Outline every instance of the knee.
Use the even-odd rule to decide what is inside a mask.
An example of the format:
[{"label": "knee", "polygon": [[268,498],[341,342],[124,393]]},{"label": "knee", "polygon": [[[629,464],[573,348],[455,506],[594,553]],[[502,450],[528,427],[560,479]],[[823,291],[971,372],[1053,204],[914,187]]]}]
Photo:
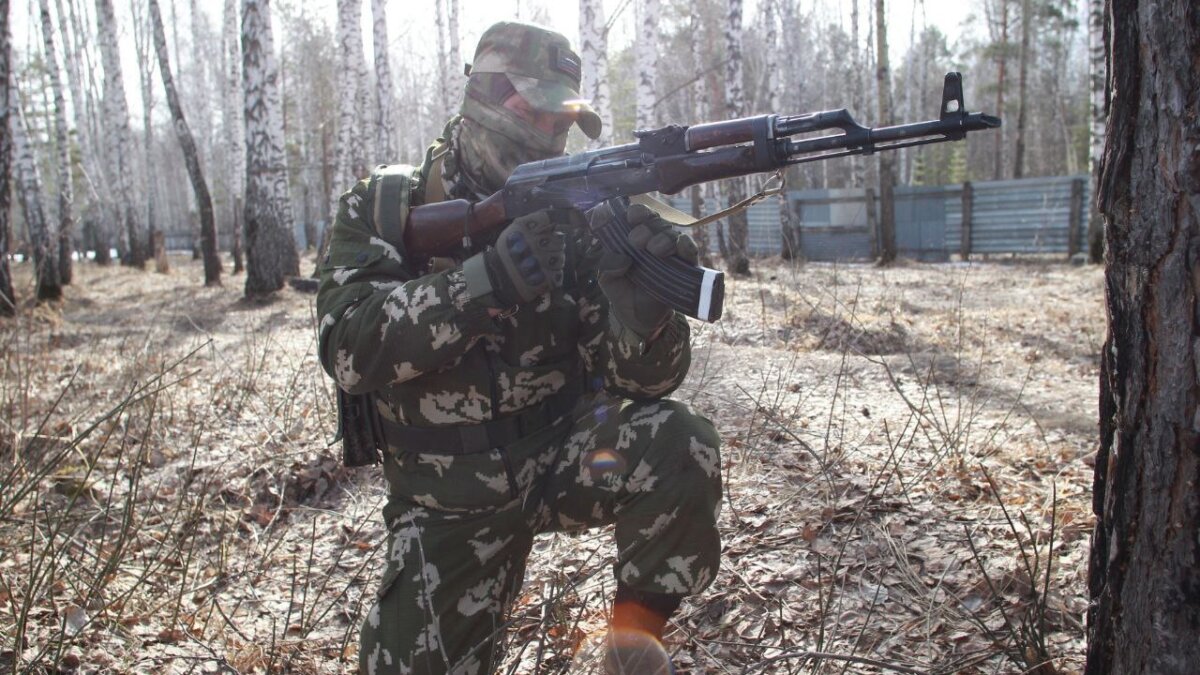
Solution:
[{"label": "knee", "polygon": [[660,400],[638,406],[630,415],[630,427],[648,435],[643,461],[658,479],[657,489],[679,490],[681,495],[716,503],[720,498],[721,463],[720,458],[720,438],[711,421],[695,412],[687,404],[672,400]]}]

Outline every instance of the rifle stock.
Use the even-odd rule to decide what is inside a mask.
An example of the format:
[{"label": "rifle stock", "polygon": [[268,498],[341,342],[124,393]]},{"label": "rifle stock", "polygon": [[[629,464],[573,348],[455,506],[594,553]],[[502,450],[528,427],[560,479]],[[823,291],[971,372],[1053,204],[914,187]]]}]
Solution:
[{"label": "rifle stock", "polygon": [[[675,256],[666,260],[630,248],[625,240],[630,226],[625,218],[626,197],[655,192],[671,194],[700,183],[776,170],[793,164],[964,139],[969,132],[1000,127],[999,117],[965,111],[961,73],[946,74],[938,120],[878,128],[860,126],[845,109],[790,116],[764,115],[689,126],[669,125],[663,128],[635,132],[637,142],[520,165],[500,191],[473,205],[464,199],[413,207],[404,231],[404,248],[408,253],[429,256],[445,255],[469,247],[470,239],[479,237],[517,217],[548,208],[573,208],[586,211],[604,204],[612,216],[607,224],[593,230],[604,247],[633,256],[632,280],[662,302],[694,318],[710,322],[721,318],[723,301],[723,272],[693,265]],[[795,139],[791,136],[831,130],[842,133]]]}]

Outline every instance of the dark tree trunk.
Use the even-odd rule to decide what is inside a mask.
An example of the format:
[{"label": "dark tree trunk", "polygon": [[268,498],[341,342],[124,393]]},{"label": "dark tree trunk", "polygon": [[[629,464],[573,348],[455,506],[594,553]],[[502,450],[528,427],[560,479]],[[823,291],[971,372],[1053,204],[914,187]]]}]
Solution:
[{"label": "dark tree trunk", "polygon": [[9,249],[10,180],[12,161],[12,151],[11,134],[7,131],[10,127],[10,104],[9,73],[11,65],[10,59],[9,0],[0,0],[0,316],[12,316],[15,312],[15,296],[13,290],[8,259]]},{"label": "dark tree trunk", "polygon": [[[879,265],[888,265],[895,261],[897,254],[895,233],[894,178],[894,158],[890,152],[880,153],[879,174],[880,204],[879,236],[880,252],[878,261]],[[892,125],[891,83],[888,53],[886,23],[886,10],[884,0],[876,0],[876,30],[878,105],[879,118],[878,125],[887,126]]]},{"label": "dark tree trunk", "polygon": [[1097,518],[1090,558],[1087,674],[1195,673],[1200,660],[1200,356],[1200,155],[1200,7],[1194,0],[1108,0],[1105,20],[1112,27],[1109,72],[1112,96],[1100,181],[1100,208],[1107,220],[1106,239],[1108,336],[1102,352],[1100,390],[1100,446],[1096,464],[1093,505]]},{"label": "dark tree trunk", "polygon": [[154,43],[168,104],[172,114],[176,135],[182,149],[185,163],[199,209],[201,246],[204,264],[206,286],[220,286],[221,264],[217,249],[217,240],[213,207],[207,184],[203,176],[195,141],[189,128],[175,88],[169,64],[165,34],[157,0],[149,0],[150,17]]},{"label": "dark tree trunk", "polygon": [[1027,130],[1027,120],[1028,96],[1027,85],[1033,13],[1032,0],[1023,0],[1021,12],[1021,40],[1019,56],[1018,85],[1018,114],[1014,152],[1013,173],[1013,178],[1022,178],[1024,174],[1024,164]]}]

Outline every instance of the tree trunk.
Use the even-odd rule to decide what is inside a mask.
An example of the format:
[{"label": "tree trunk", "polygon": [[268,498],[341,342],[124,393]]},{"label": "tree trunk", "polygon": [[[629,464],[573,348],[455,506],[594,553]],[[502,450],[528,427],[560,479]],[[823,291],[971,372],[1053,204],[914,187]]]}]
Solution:
[{"label": "tree trunk", "polygon": [[[447,45],[446,30],[446,0],[434,0],[435,6],[435,24],[437,57],[436,66],[437,88],[440,114],[444,118],[448,118],[451,114],[452,106],[456,103],[452,99],[448,78],[450,68]],[[344,0],[339,0],[339,17],[338,26],[339,44],[343,41],[342,13]],[[343,48],[343,58],[345,53]]]},{"label": "tree trunk", "polygon": [[217,248],[216,232],[213,207],[207,184],[204,178],[195,141],[187,122],[176,91],[168,57],[167,44],[157,0],[149,0],[149,11],[155,51],[158,59],[159,69],[175,129],[199,211],[201,245],[204,264],[206,286],[220,286],[221,264]]},{"label": "tree trunk", "polygon": [[[725,98],[727,118],[733,119],[744,116],[743,68],[742,57],[742,0],[728,0],[725,33],[726,59]],[[750,271],[748,252],[748,217],[745,209],[728,216],[729,232],[727,250],[722,250],[727,271],[737,275],[748,275]],[[739,178],[727,181],[728,189],[728,204],[732,206],[746,198],[746,180]]]},{"label": "tree trunk", "polygon": [[104,93],[106,127],[111,140],[110,155],[111,170],[116,183],[118,221],[124,225],[126,236],[126,255],[122,263],[139,268],[144,268],[147,254],[145,239],[137,217],[133,196],[133,172],[132,141],[119,52],[117,44],[116,25],[112,0],[96,0],[98,34],[105,78]]},{"label": "tree trunk", "polygon": [[1106,59],[1108,39],[1108,27],[1104,19],[1104,0],[1089,0],[1089,27],[1088,34],[1090,89],[1090,139],[1089,150],[1091,197],[1089,201],[1088,240],[1088,256],[1091,263],[1097,264],[1102,262],[1104,241],[1104,222],[1098,208],[1098,183],[1100,172],[1100,163],[1104,147],[1104,139],[1107,114],[1107,78]]},{"label": "tree trunk", "polygon": [[1027,129],[1027,121],[1028,95],[1027,80],[1031,46],[1032,16],[1033,9],[1031,0],[1022,0],[1021,41],[1019,57],[1018,90],[1018,112],[1014,153],[1013,172],[1013,178],[1018,179],[1024,177],[1025,152]]},{"label": "tree trunk", "polygon": [[247,158],[246,202],[244,208],[247,269],[245,292],[247,297],[266,295],[282,288],[287,277],[299,274],[299,259],[293,235],[293,220],[288,190],[288,177],[284,154],[281,108],[270,18],[269,0],[242,0],[242,42]]},{"label": "tree trunk", "polygon": [[609,91],[607,76],[607,30],[605,24],[603,4],[600,0],[580,0],[579,10],[580,30],[580,56],[582,63],[581,93],[584,99],[588,99],[602,121],[602,130],[599,137],[590,142],[589,147],[596,148],[610,145],[612,140],[612,118],[610,110]]},{"label": "tree trunk", "polygon": [[636,94],[636,115],[635,128],[640,129],[650,129],[655,127],[655,105],[657,97],[658,41],[658,27],[661,20],[659,0],[641,0],[638,4],[637,24],[639,33],[635,48],[635,54],[637,75]]},{"label": "tree trunk", "polygon": [[[328,197],[329,223],[337,213],[338,200],[343,192],[351,188],[355,179],[354,170],[353,137],[358,131],[357,89],[358,78],[351,76],[338,77],[338,97],[339,105],[338,132],[336,148],[336,167],[332,190]],[[337,30],[339,50],[339,73],[357,73],[362,56],[361,19],[361,0],[338,0]]]},{"label": "tree trunk", "polygon": [[[395,160],[399,153],[396,141],[395,124],[392,113],[395,103],[395,97],[388,53],[388,40],[386,0],[372,0],[373,38],[373,45],[376,82],[375,90],[376,100],[376,150],[381,160],[390,162]],[[315,242],[309,241],[309,246],[315,246]]]},{"label": "tree trunk", "polygon": [[7,132],[12,123],[10,112],[16,93],[10,90],[11,74],[11,39],[9,23],[10,13],[9,0],[0,0],[0,129],[5,133],[0,133],[0,316],[11,316],[15,314],[16,305],[9,264],[10,206],[10,181],[12,161],[12,151],[11,134]]},{"label": "tree trunk", "polygon": [[[58,272],[57,238],[50,232],[42,201],[40,175],[29,136],[27,123],[21,107],[17,86],[14,79],[9,83],[10,94],[9,101],[11,106],[9,131],[12,137],[18,193],[36,269],[37,297],[38,301],[59,299],[63,295]],[[9,77],[14,78],[15,73],[10,70]]]},{"label": "tree trunk", "polygon": [[225,140],[228,145],[228,164],[225,179],[228,187],[229,201],[228,211],[229,217],[227,230],[230,234],[230,250],[233,261],[233,274],[238,274],[244,270],[241,244],[243,227],[244,192],[246,184],[246,157],[244,115],[244,100],[241,81],[241,53],[236,0],[225,0],[223,27],[224,53],[227,67],[223,76],[223,109]]},{"label": "tree trunk", "polygon": [[[1008,5],[1010,0],[1000,0],[1000,40],[996,52],[998,60],[998,65],[996,91],[996,115],[1004,117],[1004,98],[1006,82],[1006,74],[1008,54]],[[1002,180],[1004,173],[1003,169],[1004,147],[1002,129],[994,134],[993,180]]]},{"label": "tree trunk", "polygon": [[[879,154],[879,181],[880,197],[879,230],[880,253],[878,261],[880,265],[888,265],[895,261],[897,254],[895,230],[894,180],[894,158],[890,152],[884,152]],[[879,126],[888,126],[892,125],[892,100],[887,38],[885,0],[876,0],[876,79],[878,94]]]},{"label": "tree trunk", "polygon": [[72,259],[74,228],[72,178],[69,133],[66,116],[66,103],[58,67],[48,0],[40,0],[40,12],[48,75],[50,79],[54,100],[56,162],[58,173],[58,238],[56,250],[59,279],[62,285],[70,284],[72,274]]},{"label": "tree trunk", "polygon": [[1106,231],[1108,337],[1101,353],[1100,406],[1100,445],[1095,465],[1093,508],[1096,514],[1089,570],[1088,652],[1085,674],[1193,674],[1200,657],[1200,455],[1200,204],[1200,119],[1200,70],[1195,67],[1200,48],[1200,6],[1192,0],[1108,0],[1105,19],[1112,30],[1109,69],[1111,99],[1099,190],[1100,208],[1109,222]]},{"label": "tree trunk", "polygon": [[460,0],[446,0],[447,6],[448,81],[450,88],[450,99],[456,106],[465,94],[466,76],[464,72],[464,61],[461,51],[459,16]]},{"label": "tree trunk", "polygon": [[[706,118],[706,78],[698,75],[688,89],[688,106],[693,120],[702,121]],[[690,54],[692,71],[699,74],[705,71],[701,50],[702,40],[700,36],[702,25],[698,13],[693,13],[689,21],[690,31],[693,38],[690,42]],[[712,267],[710,248],[709,229],[707,225],[692,229],[689,233],[695,241],[699,252],[699,260],[703,266]],[[704,216],[704,197],[702,191],[702,186],[698,184],[689,189],[692,216],[698,219]]]}]

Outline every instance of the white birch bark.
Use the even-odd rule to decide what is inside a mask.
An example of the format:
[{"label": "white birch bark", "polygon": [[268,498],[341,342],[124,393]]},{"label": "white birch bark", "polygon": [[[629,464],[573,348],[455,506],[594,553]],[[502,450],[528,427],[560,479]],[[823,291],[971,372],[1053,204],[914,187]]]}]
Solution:
[{"label": "white birch bark", "polygon": [[658,27],[661,6],[659,0],[640,0],[637,7],[638,40],[635,44],[635,55],[637,74],[636,97],[636,129],[649,129],[656,126],[655,105],[657,97]]},{"label": "white birch bark", "polygon": [[580,37],[579,41],[582,66],[581,94],[588,99],[602,121],[604,127],[599,137],[590,143],[590,147],[602,147],[610,144],[612,137],[612,121],[607,73],[607,33],[602,0],[580,0],[579,12],[580,28]]},{"label": "white birch bark", "polygon": [[47,70],[54,98],[55,138],[58,199],[58,241],[54,244],[58,258],[58,270],[61,283],[65,285],[70,283],[72,274],[72,239],[74,231],[73,192],[69,132],[66,113],[66,102],[58,67],[56,50],[48,0],[40,0],[40,11]]},{"label": "white birch bark", "polygon": [[29,138],[28,128],[17,91],[14,71],[9,71],[10,108],[9,131],[12,138],[15,167],[16,187],[36,268],[37,300],[59,299],[62,295],[61,284],[58,274],[58,262],[56,239],[46,218],[41,195],[42,190],[39,170]]},{"label": "white birch bark", "polygon": [[152,118],[154,103],[152,78],[154,66],[154,60],[151,55],[150,33],[148,17],[144,16],[145,8],[141,3],[135,3],[133,7],[134,20],[133,24],[135,49],[138,61],[138,71],[143,107],[143,154],[147,175],[139,181],[145,192],[145,217],[149,238],[149,247],[156,260],[156,270],[160,273],[167,273],[169,269],[164,252],[160,250],[160,240],[156,198],[158,193],[155,183],[148,178],[154,164],[153,145],[154,136]]},{"label": "white birch bark", "polygon": [[299,274],[299,260],[293,233],[293,221],[283,143],[283,132],[278,77],[270,18],[269,0],[242,0],[242,45],[244,109],[247,153],[246,160],[247,173],[245,215],[245,236],[247,265],[246,296],[269,294],[282,288],[285,278]]},{"label": "white birch bark", "polygon": [[9,264],[10,202],[10,180],[12,161],[12,143],[11,134],[6,131],[11,123],[10,119],[11,101],[16,95],[11,91],[10,84],[13,80],[11,76],[11,39],[9,23],[10,15],[9,0],[0,0],[0,129],[5,132],[0,134],[0,316],[11,316],[15,314],[16,305]]},{"label": "white birch bark", "polygon": [[223,47],[224,69],[222,93],[223,136],[227,147],[227,164],[225,168],[225,178],[229,200],[227,211],[229,215],[226,231],[231,232],[231,252],[235,275],[244,270],[241,246],[245,188],[246,184],[246,159],[244,113],[244,99],[241,82],[241,51],[236,0],[225,0],[223,23]]},{"label": "white birch bark", "polygon": [[[742,29],[743,7],[742,0],[728,0],[724,39],[726,51],[725,90],[726,114],[729,120],[744,116],[745,103],[744,99],[742,49]],[[747,253],[748,239],[748,217],[744,210],[728,217],[729,227],[728,247],[723,252],[727,269],[734,274],[749,274],[749,261]],[[742,179],[732,179],[727,182],[727,197],[730,207],[746,198],[746,181]]]},{"label": "white birch bark", "polygon": [[110,139],[109,162],[117,194],[117,204],[118,222],[124,226],[126,239],[125,264],[143,268],[146,258],[145,239],[134,205],[132,178],[134,173],[132,141],[116,32],[116,26],[112,0],[96,0],[96,15],[99,43],[105,78],[104,92],[105,130]]},{"label": "white birch bark", "polygon": [[437,45],[437,85],[441,117],[447,118],[450,114],[454,102],[450,95],[449,72],[449,63],[446,32],[446,0],[434,0],[436,5],[435,22]]},{"label": "white birch bark", "polygon": [[376,80],[375,92],[376,96],[376,151],[382,161],[394,161],[398,156],[393,112],[395,103],[394,85],[388,53],[387,0],[372,0],[373,39],[374,61]]},{"label": "white birch bark", "polygon": [[354,137],[359,116],[357,109],[358,98],[359,69],[362,61],[361,20],[361,0],[338,0],[337,34],[339,62],[336,74],[338,94],[338,117],[335,172],[328,201],[329,205],[330,223],[337,212],[337,203],[341,194],[352,187],[355,179],[353,172],[354,152]]},{"label": "white birch bark", "polygon": [[[447,5],[448,74],[449,98],[452,106],[457,106],[464,96],[466,79],[464,72],[464,61],[461,51],[461,42],[459,32],[459,14],[460,4],[459,0],[445,0]],[[453,115],[455,109],[448,111]]]}]

